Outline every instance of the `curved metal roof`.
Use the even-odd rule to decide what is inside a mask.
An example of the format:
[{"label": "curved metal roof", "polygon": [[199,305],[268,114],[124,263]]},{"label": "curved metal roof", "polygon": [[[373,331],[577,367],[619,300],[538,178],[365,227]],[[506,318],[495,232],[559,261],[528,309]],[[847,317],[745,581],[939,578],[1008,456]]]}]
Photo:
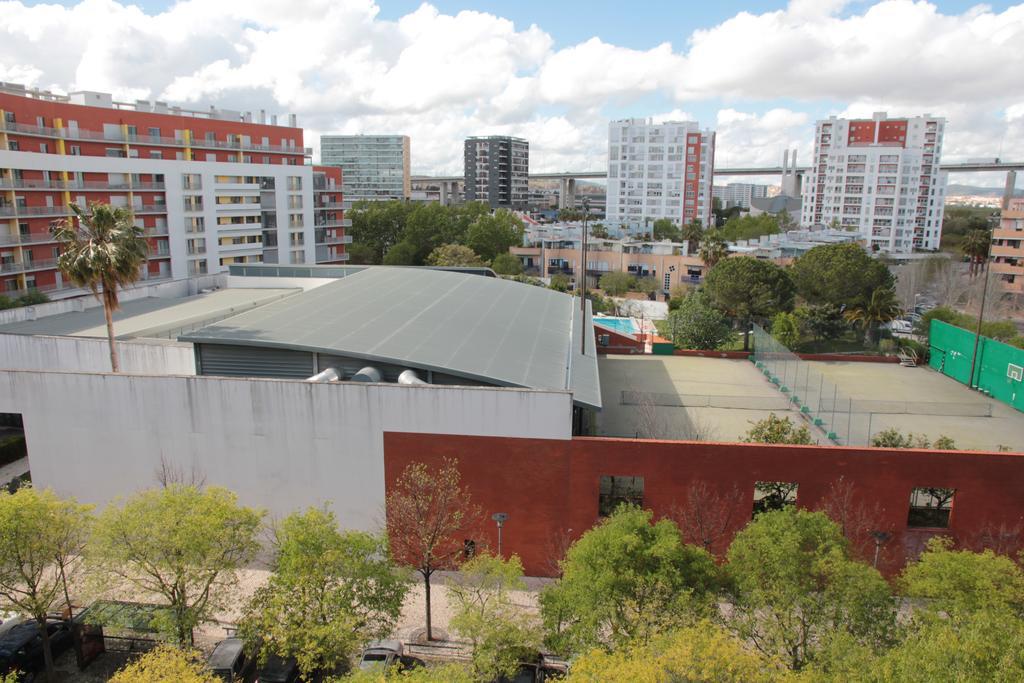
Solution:
[{"label": "curved metal roof", "polygon": [[[590,309],[583,315],[576,298],[541,287],[501,279],[423,268],[374,266],[300,294],[218,322],[179,338],[193,343],[262,346],[348,356],[446,373],[502,386],[573,391],[575,403],[597,409],[601,407],[596,351]],[[581,350],[581,333],[586,346]]]}]

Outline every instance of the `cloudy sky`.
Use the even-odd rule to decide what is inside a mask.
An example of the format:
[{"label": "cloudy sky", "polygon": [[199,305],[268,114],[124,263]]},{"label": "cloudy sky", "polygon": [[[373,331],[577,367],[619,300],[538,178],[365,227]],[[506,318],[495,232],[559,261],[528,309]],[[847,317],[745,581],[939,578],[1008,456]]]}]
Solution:
[{"label": "cloudy sky", "polygon": [[[322,132],[410,134],[414,173],[461,173],[461,140],[468,135],[515,134],[531,141],[531,170],[604,169],[609,118],[645,117],[694,119],[718,132],[717,166],[778,163],[787,145],[809,158],[814,120],[833,114],[859,116],[885,110],[893,114],[931,113],[948,117],[945,160],[991,157],[1024,159],[1024,5],[1006,2],[793,0],[701,1],[434,0],[231,0],[143,1],[85,0],[52,4],[0,1],[0,79],[64,92],[79,89],[107,91],[124,100],[160,99],[202,109],[211,104],[231,109],[297,113],[312,147]],[[1000,184],[1001,177],[970,176],[970,183]]]}]

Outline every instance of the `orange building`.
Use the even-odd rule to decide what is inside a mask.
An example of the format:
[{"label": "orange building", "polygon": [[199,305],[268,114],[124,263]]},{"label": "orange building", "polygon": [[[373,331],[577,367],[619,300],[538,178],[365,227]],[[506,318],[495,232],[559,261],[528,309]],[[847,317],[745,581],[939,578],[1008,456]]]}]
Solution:
[{"label": "orange building", "polygon": [[1024,199],[1011,199],[1008,208],[1003,209],[999,226],[993,230],[991,252],[993,259],[991,266],[993,275],[997,275],[1005,291],[1024,297]]}]

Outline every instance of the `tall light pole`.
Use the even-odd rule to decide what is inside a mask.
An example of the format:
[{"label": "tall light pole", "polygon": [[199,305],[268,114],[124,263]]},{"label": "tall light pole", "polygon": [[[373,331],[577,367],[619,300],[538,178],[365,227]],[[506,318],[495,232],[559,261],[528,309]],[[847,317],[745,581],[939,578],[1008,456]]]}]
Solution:
[{"label": "tall light pole", "polygon": [[504,522],[508,519],[509,515],[507,513],[499,512],[492,514],[491,518],[497,523],[497,554],[499,558],[502,557],[502,530]]},{"label": "tall light pole", "polygon": [[581,354],[585,356],[586,338],[586,328],[585,323],[586,301],[587,257],[586,253],[587,249],[587,225],[589,213],[589,197],[584,197],[582,201],[583,207],[583,222],[581,240],[581,280],[580,294],[581,304]]},{"label": "tall light pole", "polygon": [[985,271],[985,275],[981,303],[973,349],[970,373],[968,379],[968,388],[974,388],[974,377],[978,350],[985,309],[986,299],[989,282],[990,265],[989,260],[989,256],[987,253],[983,265]]}]

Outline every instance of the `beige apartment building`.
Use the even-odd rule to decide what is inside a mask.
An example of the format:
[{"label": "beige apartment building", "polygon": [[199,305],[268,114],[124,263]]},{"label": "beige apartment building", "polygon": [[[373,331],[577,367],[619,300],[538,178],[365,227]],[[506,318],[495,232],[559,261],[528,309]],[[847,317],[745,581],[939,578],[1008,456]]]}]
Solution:
[{"label": "beige apartment building", "polygon": [[[652,277],[660,281],[662,293],[667,294],[675,284],[700,284],[705,265],[698,255],[688,255],[686,243],[627,241],[592,239],[588,241],[586,271],[588,287],[596,287],[601,276],[609,272],[621,271],[639,277]],[[560,273],[568,276],[574,285],[581,273],[580,262],[580,240],[576,238],[538,240],[532,246],[511,248],[510,252],[521,259],[526,274],[541,277],[549,277]]]},{"label": "beige apartment building", "polygon": [[1011,199],[1008,206],[1003,210],[999,226],[993,230],[991,251],[993,259],[991,266],[993,275],[997,275],[1005,291],[1024,298],[1024,198]]}]

